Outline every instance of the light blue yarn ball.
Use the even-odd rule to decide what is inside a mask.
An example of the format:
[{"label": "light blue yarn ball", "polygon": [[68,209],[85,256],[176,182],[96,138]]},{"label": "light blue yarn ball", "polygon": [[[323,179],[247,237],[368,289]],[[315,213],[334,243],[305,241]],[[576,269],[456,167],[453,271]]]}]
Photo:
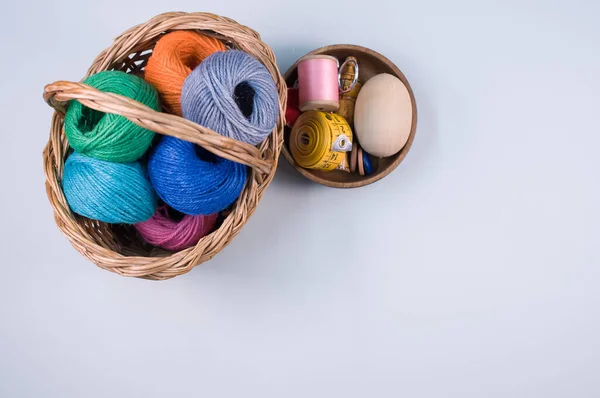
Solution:
[{"label": "light blue yarn ball", "polygon": [[[275,128],[279,114],[279,101],[277,88],[271,75],[264,65],[247,53],[236,50],[231,50],[212,54],[196,67],[184,82],[181,95],[181,101],[182,113],[184,117],[225,136],[254,145],[261,143]],[[251,113],[246,117],[238,102],[251,98]],[[246,87],[253,91],[253,95],[242,95],[247,98],[239,98],[240,94],[236,94],[236,88]]]},{"label": "light blue yarn ball", "polygon": [[105,161],[83,155],[76,152],[70,155],[65,163],[62,183],[65,196],[70,207],[73,212],[88,218],[109,223],[118,223],[133,224],[147,220],[152,217],[157,207],[157,198],[140,162],[122,163],[117,163]]}]

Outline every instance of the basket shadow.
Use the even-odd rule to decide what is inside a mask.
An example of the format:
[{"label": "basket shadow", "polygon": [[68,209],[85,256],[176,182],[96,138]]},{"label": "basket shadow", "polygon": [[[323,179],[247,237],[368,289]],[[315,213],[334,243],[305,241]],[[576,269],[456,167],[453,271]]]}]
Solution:
[{"label": "basket shadow", "polygon": [[315,185],[314,183],[303,176],[291,165],[285,157],[281,153],[279,160],[279,162],[275,176],[272,184],[277,184],[284,187],[290,187],[291,189],[306,188]]},{"label": "basket shadow", "polygon": [[287,285],[293,281],[295,272],[290,272],[288,265],[295,249],[300,251],[299,242],[293,243],[296,226],[306,222],[306,215],[312,211],[309,197],[314,195],[314,190],[323,188],[303,178],[288,163],[282,167],[289,170],[284,173],[278,171],[272,183],[255,212],[232,242],[210,261],[201,264],[190,272],[189,277],[199,283],[204,284],[203,278],[212,279],[213,283],[233,284],[250,283]]}]

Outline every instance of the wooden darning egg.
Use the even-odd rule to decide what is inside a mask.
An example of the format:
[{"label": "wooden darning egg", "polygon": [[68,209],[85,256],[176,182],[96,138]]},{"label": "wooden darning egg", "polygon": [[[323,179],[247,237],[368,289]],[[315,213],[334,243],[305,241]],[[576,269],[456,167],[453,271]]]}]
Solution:
[{"label": "wooden darning egg", "polygon": [[408,90],[401,80],[391,74],[381,73],[368,80],[363,86],[356,99],[354,120],[355,132],[362,148],[371,155],[378,157],[386,157],[394,155],[401,150],[406,143],[411,133],[412,117],[412,104],[410,95]]}]

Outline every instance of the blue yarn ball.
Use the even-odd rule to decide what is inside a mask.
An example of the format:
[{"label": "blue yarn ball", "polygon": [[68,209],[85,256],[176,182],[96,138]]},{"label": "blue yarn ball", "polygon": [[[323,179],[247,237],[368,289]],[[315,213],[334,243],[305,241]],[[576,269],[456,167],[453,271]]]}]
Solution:
[{"label": "blue yarn ball", "polygon": [[193,215],[209,215],[223,210],[230,206],[239,196],[245,185],[247,174],[246,166],[235,162],[218,157],[192,143],[172,137],[165,136],[149,155],[148,168],[150,180],[159,197],[171,207],[183,213]]},{"label": "blue yarn ball", "polygon": [[[236,49],[212,54],[196,67],[186,79],[183,85],[181,96],[182,113],[184,117],[225,136],[254,145],[261,143],[275,128],[279,114],[279,101],[277,88],[271,75],[264,65],[248,54]],[[244,102],[249,102],[247,109],[243,109]]]},{"label": "blue yarn ball", "polygon": [[105,161],[83,155],[76,152],[70,155],[65,163],[62,183],[65,196],[70,207],[73,212],[88,218],[110,223],[118,223],[133,224],[147,220],[152,217],[157,207],[157,199],[150,183],[147,179],[143,167],[139,162],[123,163],[117,163]]}]

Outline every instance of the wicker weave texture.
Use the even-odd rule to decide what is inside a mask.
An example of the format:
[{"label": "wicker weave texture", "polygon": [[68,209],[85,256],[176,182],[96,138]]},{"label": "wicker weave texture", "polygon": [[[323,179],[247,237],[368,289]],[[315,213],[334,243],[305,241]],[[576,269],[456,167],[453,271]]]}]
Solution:
[{"label": "wicker weave texture", "polygon": [[[87,72],[86,76],[105,70],[120,70],[142,76],[145,65],[156,42],[164,33],[175,30],[194,30],[217,37],[230,47],[247,52],[263,63],[273,77],[279,90],[280,115],[276,128],[266,141],[257,147],[222,136],[211,130],[174,115],[156,112],[133,100],[110,93],[104,93],[81,83],[58,81],[44,87],[44,100],[55,109],[52,119],[49,140],[43,153],[47,195],[53,208],[56,224],[78,251],[101,268],[126,276],[158,280],[168,279],[188,272],[195,266],[212,258],[234,238],[253,212],[274,175],[283,140],[285,106],[287,99],[286,86],[277,66],[273,51],[260,40],[260,36],[253,30],[227,18],[207,13],[190,13],[177,12],[161,14],[128,30],[115,39],[112,45],[100,53]],[[137,124],[160,134],[172,136],[198,144],[217,155],[252,167],[245,188],[218,229],[201,239],[196,246],[174,253],[151,247],[143,241],[131,226],[111,225],[79,216],[71,212],[61,188],[64,162],[70,150],[63,128],[64,113],[67,102],[74,99],[95,110],[122,115]]]}]

